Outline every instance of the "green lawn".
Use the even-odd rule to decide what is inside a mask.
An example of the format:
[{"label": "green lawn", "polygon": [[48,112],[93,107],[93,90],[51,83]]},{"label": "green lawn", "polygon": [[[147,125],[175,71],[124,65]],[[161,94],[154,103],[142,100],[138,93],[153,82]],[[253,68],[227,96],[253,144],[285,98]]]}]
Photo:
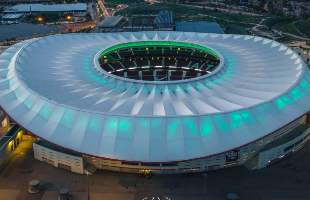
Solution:
[{"label": "green lawn", "polygon": [[248,34],[247,26],[246,28],[245,26],[231,23],[220,23],[221,27],[223,27],[225,32],[225,33],[230,34],[240,34],[244,35]]},{"label": "green lawn", "polygon": [[304,34],[309,38],[310,38],[310,19],[306,19],[308,20],[300,20],[295,23],[295,26],[298,30]]},{"label": "green lawn", "polygon": [[114,7],[119,4],[126,4],[130,6],[132,5],[141,4],[145,4],[144,0],[105,0],[105,5],[108,7]]},{"label": "green lawn", "polygon": [[296,27],[294,23],[295,22],[289,22],[291,23],[283,24],[278,24],[274,26],[275,29],[280,30],[283,32],[290,33],[295,35],[299,35],[302,36]]},{"label": "green lawn", "polygon": [[294,20],[293,18],[281,17],[276,16],[272,16],[270,17],[264,21],[264,25],[269,26],[267,27],[271,27],[277,24],[284,24],[292,22]]},{"label": "green lawn", "polygon": [[271,18],[265,21],[265,25],[271,28],[282,31],[288,33],[294,34],[299,36],[306,37],[310,38],[310,19],[299,19],[283,17],[271,17]]},{"label": "green lawn", "polygon": [[231,14],[215,11],[208,10],[201,8],[190,7],[171,3],[165,3],[149,5],[149,4],[143,2],[139,2],[141,3],[133,4],[126,9],[122,10],[119,14],[127,15],[138,14],[156,14],[161,10],[170,10],[174,12],[176,21],[177,20],[182,20],[187,19],[193,17],[194,19],[197,15],[201,14],[205,15],[209,15],[220,18],[224,20],[232,20],[237,22],[254,23],[258,23],[260,20],[260,18],[256,17],[240,15],[241,14]]},{"label": "green lawn", "polygon": [[[176,22],[177,21],[199,21],[203,20],[210,21],[214,21],[220,24],[226,33],[247,34],[247,28],[254,26],[250,23],[257,23],[262,19],[258,17],[246,16],[238,14],[230,14],[217,11],[207,10],[202,8],[190,7],[185,6],[171,3],[165,3],[149,5],[149,4],[140,1],[139,3],[133,3],[127,8],[116,14],[127,16],[138,15],[156,15],[161,10],[170,10],[174,12]],[[115,0],[109,0],[112,1],[117,1]]]}]

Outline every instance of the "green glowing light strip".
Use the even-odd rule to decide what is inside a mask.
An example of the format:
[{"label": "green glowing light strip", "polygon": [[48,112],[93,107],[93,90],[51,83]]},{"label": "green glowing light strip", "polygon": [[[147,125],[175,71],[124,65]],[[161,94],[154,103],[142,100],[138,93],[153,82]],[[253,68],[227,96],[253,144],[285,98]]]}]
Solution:
[{"label": "green glowing light strip", "polygon": [[219,57],[216,52],[209,48],[196,44],[184,42],[166,41],[141,41],[137,42],[133,42],[118,44],[108,48],[101,52],[100,57],[104,56],[112,52],[123,49],[137,47],[155,47],[153,46],[160,47],[168,47],[191,48],[199,50],[207,53],[219,59]]}]

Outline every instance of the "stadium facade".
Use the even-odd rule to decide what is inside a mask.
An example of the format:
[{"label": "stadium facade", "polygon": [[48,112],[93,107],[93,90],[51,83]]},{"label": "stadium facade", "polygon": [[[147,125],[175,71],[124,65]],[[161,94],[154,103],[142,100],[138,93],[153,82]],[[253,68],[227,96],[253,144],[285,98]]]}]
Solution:
[{"label": "stadium facade", "polygon": [[284,45],[272,40],[253,36],[176,32],[139,32],[135,33],[106,33],[57,35],[24,41],[10,47],[0,57],[0,106],[9,119],[40,139],[40,144],[46,143],[45,147],[82,157],[84,165],[90,164],[100,169],[133,172],[149,170],[156,173],[171,173],[194,172],[217,169],[244,164],[251,168],[260,168],[299,149],[306,143],[309,134],[310,86],[310,72],[299,56]]}]

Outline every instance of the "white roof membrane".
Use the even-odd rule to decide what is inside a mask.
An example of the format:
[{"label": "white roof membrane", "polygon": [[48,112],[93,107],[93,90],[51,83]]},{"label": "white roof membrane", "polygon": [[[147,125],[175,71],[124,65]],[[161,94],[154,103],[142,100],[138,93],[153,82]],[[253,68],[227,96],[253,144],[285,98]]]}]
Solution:
[{"label": "white roof membrane", "polygon": [[[152,162],[165,162],[198,158],[219,153],[244,145],[267,135],[309,111],[310,85],[310,72],[297,54],[281,44],[267,39],[249,36],[174,32],[139,32],[137,33],[108,33],[56,35],[22,42],[11,47],[0,55],[0,105],[15,121],[35,134],[55,144],[87,154],[113,159]],[[165,84],[136,82],[124,79],[117,79],[97,72],[94,65],[94,58],[98,52],[116,44],[138,41],[154,41],[157,40],[189,42],[212,48],[223,57],[223,68],[211,76],[183,82],[173,82]]]}]

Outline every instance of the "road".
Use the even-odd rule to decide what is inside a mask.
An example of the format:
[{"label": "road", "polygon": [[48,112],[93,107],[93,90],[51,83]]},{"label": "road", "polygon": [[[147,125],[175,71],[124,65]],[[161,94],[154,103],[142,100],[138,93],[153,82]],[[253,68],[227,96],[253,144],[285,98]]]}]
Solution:
[{"label": "road", "polygon": [[[275,40],[283,36],[285,36],[293,38],[299,40],[310,41],[310,39],[306,37],[301,36],[289,33],[277,30],[278,29],[271,28],[269,32],[269,33],[263,30],[260,30],[260,28],[268,28],[264,23],[267,19],[268,17],[261,19],[261,21],[257,24],[251,28],[251,31],[259,35],[266,36]],[[304,34],[300,32],[299,34],[302,35]]]},{"label": "road", "polygon": [[234,20],[224,19],[210,15],[204,14],[198,14],[199,16],[203,16],[211,18],[216,20],[220,20],[230,23],[234,23],[246,25],[251,25],[255,26],[259,24],[254,23],[244,22],[236,21]]},{"label": "road", "polygon": [[88,6],[88,12],[90,15],[92,20],[94,21],[98,20],[97,19],[98,14],[96,8],[96,3],[89,3]]},{"label": "road", "polygon": [[273,39],[274,40],[276,40],[280,38],[282,36],[279,36],[276,32],[275,34],[272,30],[268,31],[264,31],[259,29],[262,28],[269,28],[262,24],[266,21],[267,18],[263,18],[259,23],[252,27],[250,32],[255,34],[256,35],[257,35]]},{"label": "road", "polygon": [[310,41],[310,39],[305,37],[299,36],[294,34],[281,31],[274,29],[272,29],[272,30],[280,35],[285,35],[285,36],[294,38],[300,40]]},{"label": "road", "polygon": [[97,4],[102,11],[103,12],[103,16],[110,16],[109,11],[108,13],[107,7],[106,9],[104,2],[105,4],[104,0],[97,0]]},{"label": "road", "polygon": [[114,9],[115,8],[111,9],[110,14],[111,12],[111,16],[113,16],[118,12],[129,7],[129,5],[125,4],[120,4]]}]

